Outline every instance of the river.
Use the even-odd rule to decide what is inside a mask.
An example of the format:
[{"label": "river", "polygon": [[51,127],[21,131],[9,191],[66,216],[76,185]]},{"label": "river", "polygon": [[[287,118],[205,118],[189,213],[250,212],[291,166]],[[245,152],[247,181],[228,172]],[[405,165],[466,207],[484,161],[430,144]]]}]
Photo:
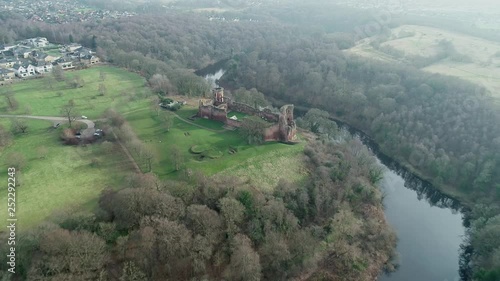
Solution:
[{"label": "river", "polygon": [[[464,239],[466,222],[459,202],[446,196],[441,193],[429,183],[417,177],[393,160],[380,152],[376,143],[370,140],[367,136],[346,124],[339,122],[340,126],[348,130],[351,134],[359,136],[363,143],[373,151],[381,165],[385,168],[384,178],[381,183],[381,188],[384,193],[385,214],[390,224],[397,233],[398,239],[397,250],[399,257],[399,269],[391,274],[383,274],[379,277],[380,281],[461,281],[459,262],[461,245]],[[197,74],[209,79],[220,79],[224,72],[219,66],[213,67],[207,71],[201,71]],[[295,114],[300,115],[301,111]]]}]

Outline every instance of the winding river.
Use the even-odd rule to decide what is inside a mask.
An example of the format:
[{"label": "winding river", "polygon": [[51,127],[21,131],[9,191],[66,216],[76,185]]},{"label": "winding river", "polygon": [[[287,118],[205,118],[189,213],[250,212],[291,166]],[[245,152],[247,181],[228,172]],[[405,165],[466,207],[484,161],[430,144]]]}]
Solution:
[{"label": "winding river", "polygon": [[[398,239],[397,250],[399,257],[399,269],[391,274],[382,274],[378,280],[386,281],[469,281],[461,279],[459,263],[461,245],[463,241],[467,223],[463,213],[462,208],[458,202],[442,194],[429,183],[418,178],[396,162],[380,152],[377,145],[361,132],[343,123],[339,123],[340,127],[347,129],[351,134],[359,136],[363,143],[373,151],[380,163],[385,169],[384,179],[381,183],[381,188],[385,195],[384,201],[386,217],[397,233]],[[198,72],[197,74],[213,81],[220,78],[224,72],[219,66],[215,65]],[[305,113],[298,111],[297,115]]]}]

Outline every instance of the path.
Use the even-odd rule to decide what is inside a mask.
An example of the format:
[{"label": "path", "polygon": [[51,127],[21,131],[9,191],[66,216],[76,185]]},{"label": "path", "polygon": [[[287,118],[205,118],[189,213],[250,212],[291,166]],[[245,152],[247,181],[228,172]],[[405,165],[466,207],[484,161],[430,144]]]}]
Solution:
[{"label": "path", "polygon": [[[50,116],[43,116],[21,115],[0,115],[0,117],[7,118],[25,118],[43,120],[54,122],[65,123],[69,122],[68,121],[68,119],[64,117]],[[87,126],[88,127],[81,132],[82,136],[87,137],[92,137],[95,132],[95,124],[92,120],[84,119],[83,119],[79,118],[81,119],[76,119],[73,121],[77,122],[81,122],[86,124]]]},{"label": "path", "polygon": [[[64,117],[50,116],[42,116],[20,115],[0,115],[0,118],[25,118],[41,120],[64,123],[68,122],[68,119]],[[81,132],[83,136],[92,136],[95,131],[95,124],[92,120],[86,119],[80,119],[73,120],[76,122],[81,122],[86,124],[87,128]],[[131,155],[127,148],[121,142],[113,132],[113,134],[118,143],[122,148],[129,159],[133,165],[137,173],[142,173],[138,165],[135,160]]]}]

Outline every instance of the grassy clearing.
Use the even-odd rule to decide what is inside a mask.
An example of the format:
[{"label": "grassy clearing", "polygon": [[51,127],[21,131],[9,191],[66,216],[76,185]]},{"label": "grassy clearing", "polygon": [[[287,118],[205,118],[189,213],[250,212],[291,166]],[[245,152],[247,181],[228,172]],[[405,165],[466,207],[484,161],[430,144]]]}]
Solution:
[{"label": "grassy clearing", "polygon": [[[222,133],[212,132],[189,124],[176,118],[173,127],[167,132],[161,126],[159,119],[146,108],[144,110],[136,111],[126,115],[127,119],[140,139],[144,141],[157,154],[157,160],[152,169],[159,177],[164,179],[168,178],[175,179],[182,175],[174,169],[174,163],[170,156],[173,145],[180,150],[185,161],[186,168],[204,173],[208,175],[213,175],[227,169],[238,167],[243,171],[245,166],[254,161],[254,169],[262,168],[265,163],[259,164],[258,161],[265,160],[271,162],[269,155],[283,153],[283,157],[293,150],[297,153],[303,149],[302,145],[294,146],[278,143],[267,143],[260,146],[249,146],[237,131],[227,131]],[[200,155],[191,153],[190,148],[196,145],[209,148],[213,150],[222,152],[223,156],[217,159],[206,159],[200,160]],[[202,119],[205,126],[212,128],[223,126],[220,122]],[[196,109],[190,108],[184,108],[177,112],[181,116],[189,115]],[[236,148],[237,152],[233,154],[228,153],[231,148]]]},{"label": "grassy clearing", "polygon": [[[116,188],[120,187],[123,178],[130,169],[130,162],[116,145],[112,145],[111,149],[104,150],[98,145],[82,147],[63,146],[59,141],[60,130],[51,129],[52,122],[28,119],[29,133],[15,137],[11,145],[0,152],[0,164],[3,170],[8,167],[5,162],[9,153],[18,152],[24,155],[28,163],[22,171],[20,179],[22,184],[17,191],[17,213],[21,230],[29,228],[46,219],[54,213],[64,209],[90,209],[95,207],[99,193],[107,186]],[[98,66],[86,70],[65,72],[68,79],[78,74],[85,82],[85,87],[71,90],[64,82],[54,84],[53,89],[49,89],[45,78],[24,81],[14,84],[12,88],[20,105],[18,110],[8,114],[26,114],[25,110],[28,105],[32,115],[59,116],[61,106],[74,98],[80,112],[90,118],[98,118],[106,108],[113,107],[121,112],[134,112],[148,107],[148,101],[144,98],[150,92],[144,85],[144,79],[138,75],[118,68],[107,66]],[[107,90],[106,96],[97,96],[99,83],[105,83]],[[37,149],[42,146],[47,147],[47,158],[39,159]],[[11,127],[8,119],[2,118],[0,122],[7,128]],[[106,74],[105,81],[99,81],[100,71]],[[0,219],[5,220],[6,211],[2,208]],[[0,178],[3,182],[7,181],[7,175],[2,173]],[[7,196],[4,191],[0,196],[0,200],[5,201]],[[90,166],[93,159],[97,162],[97,166]],[[5,112],[5,108],[0,108],[0,112]],[[62,96],[57,95],[62,92]]]},{"label": "grassy clearing", "polygon": [[304,148],[304,144],[299,144],[283,149],[270,151],[265,153],[261,153],[248,158],[225,170],[214,176],[227,176],[231,175],[236,177],[242,181],[250,184],[255,187],[257,187],[261,190],[267,192],[271,192],[281,179],[291,182],[299,182],[304,180],[308,175],[307,170],[302,160],[303,156],[302,152]]},{"label": "grassy clearing", "polygon": [[[413,56],[430,57],[436,54],[440,47],[438,43],[443,40],[449,40],[458,54],[463,55],[469,58],[471,62],[465,62],[454,61],[449,58],[442,60],[424,68],[425,71],[458,77],[483,86],[488,89],[500,105],[500,59],[497,55],[500,51],[500,44],[495,42],[482,39],[471,36],[430,27],[410,25],[404,25],[393,29],[388,40],[381,44],[381,46],[389,46],[397,50],[404,52],[406,58]],[[376,39],[376,37],[360,40],[356,46],[346,51],[348,53],[376,59],[388,62],[402,61],[400,59],[374,49],[370,44],[371,40]]]},{"label": "grassy clearing", "polygon": [[[113,154],[103,153],[98,146],[77,147],[61,145],[58,139],[59,131],[51,128],[51,122],[38,120],[27,120],[29,130],[28,134],[16,136],[12,144],[1,151],[0,160],[2,171],[6,171],[9,166],[6,160],[11,151],[21,153],[26,159],[26,166],[22,169],[18,180],[21,184],[17,189],[16,197],[17,201],[16,209],[19,227],[21,230],[29,228],[46,219],[55,211],[69,208],[76,209],[94,205],[99,194],[106,186],[115,187],[119,186],[129,166],[126,159],[117,153]],[[42,146],[47,147],[47,156],[43,159],[39,157],[37,149]],[[0,220],[5,221],[8,216],[3,206],[0,213]],[[0,195],[0,201],[7,202],[7,193],[3,191]],[[0,181],[7,183],[7,173],[0,173]],[[9,119],[0,119],[1,123],[7,128],[9,127]],[[96,159],[99,164],[96,168],[91,166],[91,159]]]},{"label": "grassy clearing", "polygon": [[[24,114],[29,106],[32,115],[53,116],[59,116],[61,107],[73,98],[80,113],[90,118],[98,118],[105,109],[109,107],[113,107],[124,111],[133,110],[140,106],[140,99],[148,95],[149,91],[144,85],[145,79],[136,74],[129,72],[119,68],[108,66],[98,66],[87,69],[78,71],[69,71],[65,72],[67,78],[70,79],[76,75],[80,76],[85,82],[83,88],[71,88],[64,82],[55,82],[51,90],[45,78],[29,80],[14,84],[12,88],[19,103],[19,109],[8,114]],[[105,85],[107,90],[104,96],[99,96],[98,88],[101,83]],[[106,77],[104,81],[100,81],[99,76],[101,71],[105,73]],[[2,99],[3,104],[0,111],[6,112],[6,105]],[[58,93],[63,93],[60,97]]]}]

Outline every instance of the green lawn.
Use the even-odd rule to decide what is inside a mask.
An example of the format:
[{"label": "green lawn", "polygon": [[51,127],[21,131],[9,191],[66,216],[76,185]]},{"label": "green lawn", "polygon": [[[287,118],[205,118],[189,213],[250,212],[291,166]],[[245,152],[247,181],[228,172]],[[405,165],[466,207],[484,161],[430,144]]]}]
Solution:
[{"label": "green lawn", "polygon": [[[161,178],[176,178],[180,175],[175,171],[173,160],[169,157],[172,146],[176,146],[181,151],[186,162],[186,167],[193,170],[201,171],[208,175],[212,175],[220,172],[226,169],[238,166],[250,159],[263,155],[262,160],[266,158],[265,155],[293,150],[295,151],[304,149],[301,145],[296,146],[292,146],[280,143],[268,143],[258,146],[251,146],[239,135],[238,131],[226,131],[222,133],[214,132],[197,127],[175,118],[174,125],[168,132],[162,128],[159,120],[146,108],[141,111],[136,111],[126,115],[127,120],[134,129],[139,138],[147,144],[157,154],[157,161],[153,167],[153,171]],[[190,152],[190,148],[195,145],[204,145],[210,148],[223,153],[223,157],[216,159],[206,159],[200,160],[199,156]],[[215,121],[203,119],[199,119],[206,127],[221,129],[222,123]],[[187,108],[176,112],[181,115],[188,115],[196,110]],[[229,153],[230,147],[237,148],[238,152],[234,154]]]},{"label": "green lawn", "polygon": [[[46,219],[56,211],[69,208],[78,209],[84,206],[93,206],[100,192],[107,186],[117,187],[130,166],[122,154],[116,153],[112,154],[101,151],[98,145],[83,147],[63,146],[59,141],[60,130],[52,129],[52,122],[37,120],[27,120],[29,127],[28,133],[16,136],[11,145],[1,151],[0,162],[2,173],[0,173],[0,182],[5,183],[0,194],[0,202],[5,202],[0,213],[0,220],[5,221],[7,217],[6,206],[7,199],[6,185],[7,181],[8,155],[13,152],[21,153],[26,159],[26,165],[18,175],[17,200],[16,207],[19,229],[26,229],[35,225],[41,221]],[[46,147],[48,152],[46,158],[40,159],[37,151],[40,146]],[[5,128],[9,128],[9,119],[1,118],[0,122]],[[94,157],[100,163],[97,167],[93,167],[89,164]]]},{"label": "green lawn", "polygon": [[[6,172],[6,158],[12,152],[18,152],[24,155],[27,161],[26,167],[22,169],[17,197],[17,212],[21,229],[30,228],[59,210],[70,208],[93,208],[101,191],[106,186],[118,188],[122,179],[130,167],[130,162],[116,145],[110,152],[100,151],[99,144],[85,147],[64,146],[59,141],[60,130],[50,129],[52,122],[27,119],[30,131],[26,134],[15,137],[11,145],[0,152],[0,164]],[[148,108],[147,96],[150,90],[144,86],[145,79],[138,75],[112,66],[99,66],[88,69],[64,72],[68,78],[78,74],[85,82],[84,88],[71,89],[63,82],[54,85],[50,90],[45,78],[29,80],[13,84],[12,88],[19,103],[19,110],[6,112],[5,104],[0,104],[0,112],[11,114],[26,114],[26,107],[30,107],[31,115],[60,116],[60,107],[71,99],[77,104],[80,114],[93,118],[98,118],[106,108],[113,107],[121,112],[132,112]],[[48,155],[44,160],[38,157],[37,148],[44,145],[48,150]],[[99,83],[105,83],[107,90],[106,96],[97,96]],[[6,129],[11,127],[8,119],[0,118],[0,122]],[[6,209],[1,207],[0,220],[6,220]],[[7,182],[7,173],[0,173],[0,182]],[[106,72],[105,82],[99,81],[100,71]],[[90,166],[92,159],[97,159],[99,164],[96,168]],[[6,202],[6,192],[1,192],[0,201]],[[62,97],[56,94],[62,92]]]},{"label": "green lawn", "polygon": [[[185,174],[181,171],[175,171],[175,164],[171,156],[172,147],[177,147],[181,153],[186,168],[215,176],[229,174],[245,179],[263,190],[270,190],[281,177],[299,181],[305,175],[300,160],[303,144],[293,146],[279,143],[268,143],[258,146],[249,146],[237,131],[222,131],[222,123],[204,119],[196,119],[194,123],[217,132],[198,127],[176,118],[169,131],[162,125],[161,120],[149,107],[148,97],[151,93],[145,85],[145,79],[134,73],[110,66],[99,66],[84,70],[64,72],[68,78],[78,74],[85,82],[84,88],[71,89],[64,82],[58,83],[49,89],[46,78],[29,80],[13,84],[12,88],[20,105],[18,110],[7,112],[11,114],[25,114],[28,107],[31,115],[60,116],[60,107],[73,98],[81,114],[93,119],[100,117],[105,109],[112,107],[124,115],[136,134],[157,156],[152,170],[162,179],[177,179]],[[59,138],[62,128],[56,129],[51,128],[51,122],[36,120],[27,120],[29,127],[29,133],[15,137],[12,143],[0,152],[0,164],[4,172],[0,174],[0,182],[7,182],[8,155],[13,152],[19,152],[25,156],[27,164],[22,169],[20,177],[21,184],[17,190],[17,215],[20,229],[27,229],[47,219],[60,210],[88,210],[95,207],[99,193],[106,187],[118,188],[122,185],[124,177],[131,172],[131,163],[116,144],[104,149],[99,143],[83,147],[65,146],[60,143]],[[207,156],[222,156],[215,159],[209,157],[201,158],[199,154],[191,153],[190,148],[195,145],[203,146],[210,150]],[[197,113],[197,108],[185,107],[174,113],[186,119]],[[38,149],[41,145],[48,149],[47,158],[39,158]],[[107,93],[103,96],[98,96],[98,86],[102,82],[107,87]],[[4,206],[0,210],[0,220],[5,221],[7,214]],[[0,123],[9,129],[10,123],[8,119],[0,118]],[[7,194],[3,191],[0,195],[0,201],[6,202]],[[105,81],[99,81],[99,75],[101,71],[106,73]],[[5,103],[0,105],[0,112],[6,112]],[[98,166],[91,166],[93,158],[97,160]]]},{"label": "green lawn", "polygon": [[[12,88],[19,103],[19,109],[8,114],[24,114],[29,106],[32,115],[59,116],[60,112],[61,106],[73,98],[80,113],[90,118],[98,118],[106,108],[112,107],[120,109],[122,111],[134,110],[141,105],[138,101],[149,94],[149,90],[144,85],[145,79],[138,75],[119,68],[108,66],[97,66],[91,68],[78,71],[66,71],[65,74],[68,79],[76,75],[80,76],[84,81],[84,87],[75,89],[70,87],[64,82],[56,82],[51,90],[45,78],[28,80],[23,82],[13,84]],[[98,90],[100,82],[104,84],[107,90],[105,96],[99,96]],[[105,72],[106,76],[104,81],[99,80],[100,71]],[[6,103],[2,100],[2,107],[0,107],[0,111],[6,112]],[[57,94],[62,92],[62,97]]]},{"label": "green lawn", "polygon": [[238,120],[242,121],[241,120],[245,117],[249,115],[240,112],[236,112],[232,111],[228,113],[227,116],[230,117],[235,116],[239,119]]}]

